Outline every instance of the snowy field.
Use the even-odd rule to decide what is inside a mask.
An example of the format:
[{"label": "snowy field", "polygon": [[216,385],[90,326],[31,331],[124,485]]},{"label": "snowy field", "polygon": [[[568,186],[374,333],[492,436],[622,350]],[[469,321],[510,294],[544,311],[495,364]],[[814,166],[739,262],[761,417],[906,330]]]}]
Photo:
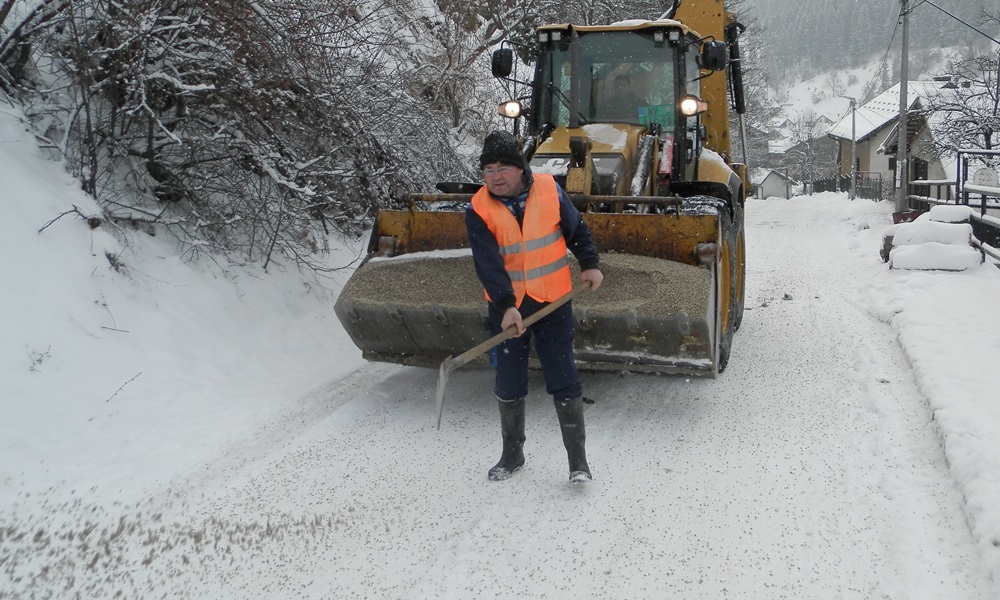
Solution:
[{"label": "snowy field", "polygon": [[[996,369],[1000,364],[1000,271],[987,263],[959,272],[889,270],[877,255],[893,206],[831,194],[747,203],[747,309],[727,371],[716,380],[586,374],[588,452],[595,482],[570,486],[554,411],[537,376],[528,403],[527,466],[507,483],[488,482],[485,474],[500,452],[499,425],[488,372],[461,370],[451,375],[442,430],[434,429],[434,371],[364,362],[332,314],[333,301],[349,270],[320,281],[289,268],[269,271],[178,257],[171,241],[138,233],[116,236],[69,211],[96,215],[96,207],[59,165],[41,159],[15,108],[0,104],[0,247],[0,415],[0,598],[700,598],[983,599],[1000,597],[1000,412]],[[346,245],[329,265],[348,265],[357,255]]]}]

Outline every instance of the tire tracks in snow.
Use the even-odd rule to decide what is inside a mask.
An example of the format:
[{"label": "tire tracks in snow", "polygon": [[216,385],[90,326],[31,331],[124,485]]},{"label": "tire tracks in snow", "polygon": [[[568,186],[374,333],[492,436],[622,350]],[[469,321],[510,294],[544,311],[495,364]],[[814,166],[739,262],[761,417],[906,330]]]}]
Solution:
[{"label": "tire tracks in snow", "polygon": [[202,469],[181,480],[172,482],[166,496],[182,497],[192,491],[204,495],[212,488],[226,489],[235,485],[234,479],[246,476],[247,469],[274,461],[300,443],[303,435],[369,388],[376,386],[403,367],[388,364],[366,363],[365,365],[341,378],[326,383],[314,389],[278,414],[275,419],[263,425],[251,435],[231,445]]}]

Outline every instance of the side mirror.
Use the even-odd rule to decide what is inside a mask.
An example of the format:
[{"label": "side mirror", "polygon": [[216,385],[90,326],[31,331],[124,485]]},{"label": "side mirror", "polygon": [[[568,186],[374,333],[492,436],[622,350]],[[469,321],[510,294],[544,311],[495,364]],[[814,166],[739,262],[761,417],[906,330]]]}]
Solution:
[{"label": "side mirror", "polygon": [[492,57],[492,61],[491,65],[492,73],[495,78],[505,78],[511,75],[513,67],[513,50],[509,48],[502,48],[494,51]]},{"label": "side mirror", "polygon": [[728,62],[728,48],[726,42],[716,41],[706,41],[702,46],[698,63],[701,68],[714,71],[724,70],[727,66]]}]

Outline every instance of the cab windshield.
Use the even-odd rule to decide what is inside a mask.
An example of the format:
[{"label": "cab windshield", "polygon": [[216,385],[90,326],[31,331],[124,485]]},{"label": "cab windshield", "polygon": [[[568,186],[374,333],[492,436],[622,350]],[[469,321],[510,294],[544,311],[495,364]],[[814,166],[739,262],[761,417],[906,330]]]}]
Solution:
[{"label": "cab windshield", "polygon": [[[580,34],[579,123],[614,122],[648,125],[655,122],[665,129],[673,128],[676,101],[680,79],[676,71],[678,45],[654,41],[652,32],[615,31],[611,32],[588,32]],[[537,101],[539,125],[547,123],[562,127],[570,123],[572,63],[572,51],[568,42],[542,50],[538,65],[541,84]],[[692,71],[697,76],[697,68]]]}]

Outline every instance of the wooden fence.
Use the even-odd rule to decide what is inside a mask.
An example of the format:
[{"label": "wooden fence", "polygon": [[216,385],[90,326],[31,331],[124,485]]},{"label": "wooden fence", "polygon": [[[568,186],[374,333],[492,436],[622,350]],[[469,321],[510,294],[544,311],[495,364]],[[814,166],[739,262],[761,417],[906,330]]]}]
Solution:
[{"label": "wooden fence", "polygon": [[[892,192],[885,189],[881,173],[873,172],[858,172],[855,185],[856,197],[878,200],[888,199]],[[851,187],[851,176],[837,176],[813,181],[813,188],[815,192],[832,191],[838,191],[849,192]]]}]

